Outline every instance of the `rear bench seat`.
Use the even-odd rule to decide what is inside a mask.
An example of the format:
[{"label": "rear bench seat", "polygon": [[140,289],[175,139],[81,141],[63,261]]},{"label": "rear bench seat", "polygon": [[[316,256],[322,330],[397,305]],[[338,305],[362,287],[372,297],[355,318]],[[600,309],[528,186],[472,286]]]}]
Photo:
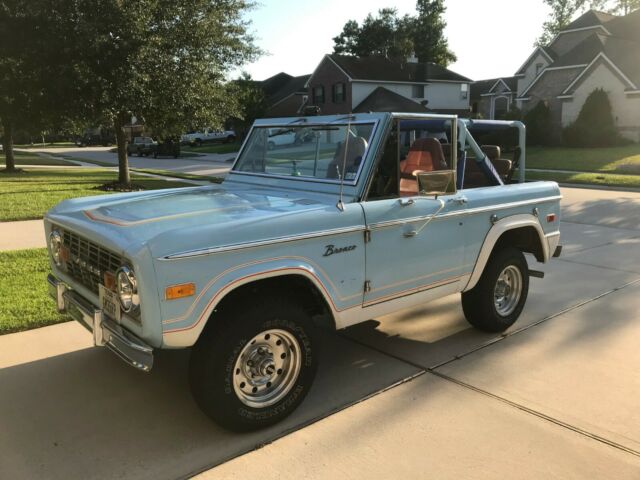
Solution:
[{"label": "rear bench seat", "polygon": [[[493,145],[484,145],[480,148],[487,156],[500,176],[503,181],[506,181],[512,168],[512,161],[510,160],[501,158],[501,150],[499,146]],[[489,186],[490,184],[487,178],[482,172],[475,161],[475,157],[468,157],[466,161],[464,183],[464,187],[469,188],[485,186]]]}]

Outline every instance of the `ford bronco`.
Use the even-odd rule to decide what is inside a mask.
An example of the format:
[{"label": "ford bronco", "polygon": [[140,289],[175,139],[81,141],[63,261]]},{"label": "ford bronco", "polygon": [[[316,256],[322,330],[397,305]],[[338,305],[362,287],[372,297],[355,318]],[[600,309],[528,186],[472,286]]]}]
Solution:
[{"label": "ford bronco", "polygon": [[[154,349],[191,348],[189,375],[193,396],[202,410],[225,428],[249,430],[271,425],[291,413],[303,400],[312,383],[318,361],[317,328],[338,329],[459,292],[464,312],[471,325],[484,331],[501,332],[513,325],[525,307],[530,277],[543,274],[529,268],[524,252],[542,263],[559,254],[559,187],[553,182],[525,182],[525,128],[521,123],[468,120],[446,115],[373,113],[256,120],[223,184],[65,200],[48,212],[45,221],[52,271],[48,286],[60,312],[67,312],[92,332],[94,344],[106,347],[134,367],[147,372],[153,367]],[[308,140],[283,147],[272,136],[293,134]],[[513,142],[503,150],[491,143],[508,136]]]}]

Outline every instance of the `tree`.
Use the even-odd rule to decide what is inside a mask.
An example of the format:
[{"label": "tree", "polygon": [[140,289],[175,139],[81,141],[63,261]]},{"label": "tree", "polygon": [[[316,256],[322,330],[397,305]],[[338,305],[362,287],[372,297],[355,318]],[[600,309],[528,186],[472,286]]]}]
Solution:
[{"label": "tree", "polygon": [[405,58],[413,51],[412,28],[412,18],[408,16],[398,17],[396,8],[384,8],[379,10],[377,16],[367,15],[361,27],[355,20],[350,20],[344,25],[343,30],[338,36],[334,37],[334,53],[357,56],[366,56],[377,55],[389,58]]},{"label": "tree", "polygon": [[396,8],[386,8],[380,9],[375,17],[370,14],[366,17],[361,26],[354,19],[346,22],[341,33],[334,38],[334,53],[338,54],[364,57],[375,55],[404,60],[414,52],[421,62],[433,62],[445,66],[456,60],[455,54],[449,50],[447,40],[443,33],[446,23],[443,18],[446,8],[443,0],[418,0],[416,6],[417,16],[406,15],[399,18]]},{"label": "tree", "polygon": [[263,116],[267,108],[267,101],[264,91],[251,77],[247,72],[243,72],[240,77],[229,85],[227,94],[236,98],[239,105],[238,115],[232,118],[236,133],[240,135],[240,138],[244,138],[254,120]]},{"label": "tree", "polygon": [[614,0],[613,2],[609,2],[609,7],[608,12],[621,15],[626,15],[636,10],[640,9],[640,0]]},{"label": "tree", "polygon": [[551,113],[549,107],[546,102],[541,100],[529,111],[524,116],[523,122],[525,123],[527,131],[527,145],[548,145],[552,143],[551,118]]},{"label": "tree", "polygon": [[544,0],[544,3],[548,5],[551,9],[548,20],[543,23],[543,32],[536,43],[539,46],[544,46],[549,44],[557,34],[569,24],[576,13],[581,11],[586,4],[586,0]]},{"label": "tree", "polygon": [[58,123],[71,111],[71,105],[68,101],[74,93],[72,88],[74,73],[65,55],[68,50],[68,36],[60,33],[66,26],[67,16],[53,5],[54,0],[34,0],[29,3],[29,8],[25,8],[23,0],[5,0],[0,3],[0,117],[3,133],[3,147],[5,158],[5,172],[16,172],[13,145],[14,133],[20,129],[32,132],[41,131]]},{"label": "tree", "polygon": [[448,48],[448,41],[444,33],[446,23],[443,18],[446,8],[444,5],[444,0],[417,0],[417,16],[414,21],[413,33],[413,37],[415,48],[415,53],[419,61],[424,63],[431,62],[444,66],[456,61],[456,55]]},{"label": "tree", "polygon": [[574,123],[565,128],[563,132],[564,141],[570,146],[581,147],[602,147],[614,145],[619,142],[619,138],[612,111],[612,107],[607,93],[603,89],[599,88],[592,91],[585,101]]},{"label": "tree", "polygon": [[82,96],[93,106],[92,115],[110,117],[116,135],[119,165],[119,184],[126,188],[130,182],[124,127],[132,116],[143,119],[159,136],[175,136],[191,125],[221,124],[228,115],[237,112],[237,101],[226,93],[225,77],[230,69],[254,58],[259,52],[247,30],[248,23],[243,20],[243,13],[252,5],[245,0],[140,0],[136,1],[110,0],[77,1],[75,40],[79,47],[76,53],[76,66],[83,74]]}]

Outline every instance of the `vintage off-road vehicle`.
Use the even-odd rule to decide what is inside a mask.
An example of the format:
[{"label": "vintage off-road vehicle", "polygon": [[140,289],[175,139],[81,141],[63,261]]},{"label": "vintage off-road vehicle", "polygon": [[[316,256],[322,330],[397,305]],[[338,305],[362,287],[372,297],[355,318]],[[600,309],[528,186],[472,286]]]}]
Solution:
[{"label": "vintage off-road vehicle", "polygon": [[[473,326],[486,331],[502,332],[516,321],[526,302],[530,275],[543,275],[530,269],[523,254],[529,252],[541,263],[559,254],[559,186],[552,182],[524,182],[525,128],[518,122],[471,121],[443,115],[373,113],[363,114],[258,120],[251,129],[229,174],[221,185],[122,194],[67,200],[49,211],[45,219],[53,274],[47,279],[59,310],[70,314],[93,333],[94,345],[107,347],[129,364],[146,372],[152,368],[154,349],[192,348],[189,374],[193,395],[202,409],[219,423],[234,430],[250,430],[278,422],[300,404],[312,384],[317,365],[316,328],[339,329],[398,310],[416,306],[442,296],[460,293],[465,316]],[[310,140],[281,147],[269,137],[294,133]],[[506,150],[486,142],[508,137],[514,140]],[[511,180],[518,166],[518,181]]]}]

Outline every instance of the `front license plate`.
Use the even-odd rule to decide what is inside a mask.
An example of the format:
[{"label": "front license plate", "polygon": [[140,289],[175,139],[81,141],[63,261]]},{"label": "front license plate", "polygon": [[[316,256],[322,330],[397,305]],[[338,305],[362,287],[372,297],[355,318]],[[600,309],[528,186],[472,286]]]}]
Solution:
[{"label": "front license plate", "polygon": [[121,314],[120,303],[118,297],[116,293],[106,288],[101,283],[99,286],[99,299],[100,305],[103,311],[106,315],[120,323],[121,319]]}]

